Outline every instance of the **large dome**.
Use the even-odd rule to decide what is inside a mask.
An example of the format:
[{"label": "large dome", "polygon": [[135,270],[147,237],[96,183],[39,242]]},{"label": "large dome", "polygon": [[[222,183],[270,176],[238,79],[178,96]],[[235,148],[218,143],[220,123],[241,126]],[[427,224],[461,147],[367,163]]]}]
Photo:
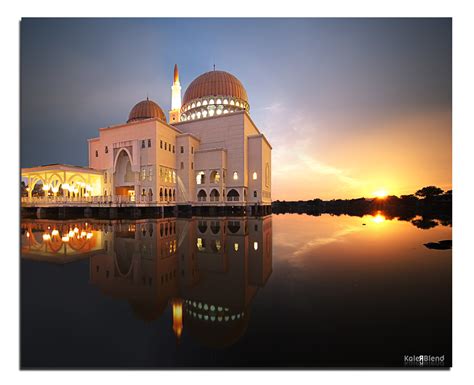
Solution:
[{"label": "large dome", "polygon": [[191,82],[184,95],[181,110],[181,121],[191,120],[243,110],[249,110],[248,98],[246,90],[240,81],[234,76],[227,72],[214,70],[201,75]]},{"label": "large dome", "polygon": [[246,91],[242,84],[236,77],[229,73],[224,71],[218,71],[214,70],[201,75],[191,82],[186,91],[183,98],[183,104],[187,104],[189,101],[209,96],[223,96],[234,97],[242,100],[248,103],[248,99]]},{"label": "large dome", "polygon": [[152,101],[147,98],[147,99],[140,102],[135,105],[130,112],[127,122],[128,123],[140,120],[153,118],[157,118],[165,122],[166,122],[166,117],[162,110],[157,103]]}]

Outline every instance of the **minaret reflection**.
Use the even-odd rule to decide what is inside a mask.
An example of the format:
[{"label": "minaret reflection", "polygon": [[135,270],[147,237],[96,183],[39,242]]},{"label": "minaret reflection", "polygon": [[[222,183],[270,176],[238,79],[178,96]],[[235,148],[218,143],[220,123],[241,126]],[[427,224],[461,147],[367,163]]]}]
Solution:
[{"label": "minaret reflection", "polygon": [[128,301],[137,318],[147,321],[156,320],[169,305],[172,311],[172,329],[178,340],[188,333],[204,345],[216,347],[231,345],[243,335],[249,322],[251,302],[260,288],[265,285],[272,271],[272,217],[268,216],[261,218],[207,218],[144,220],[117,223],[111,225],[112,234],[111,241],[104,253],[93,255],[90,259],[90,282],[98,286],[103,294]]}]

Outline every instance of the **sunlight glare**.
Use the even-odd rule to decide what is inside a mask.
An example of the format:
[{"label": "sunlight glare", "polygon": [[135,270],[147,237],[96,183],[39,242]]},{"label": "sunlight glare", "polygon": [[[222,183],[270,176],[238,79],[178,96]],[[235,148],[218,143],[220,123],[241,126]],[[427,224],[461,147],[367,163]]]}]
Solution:
[{"label": "sunlight glare", "polygon": [[377,198],[378,198],[382,199],[387,197],[388,196],[388,192],[384,189],[381,189],[376,191],[372,194]]},{"label": "sunlight glare", "polygon": [[373,217],[372,221],[378,224],[381,223],[385,221],[385,217],[379,213],[377,215]]}]

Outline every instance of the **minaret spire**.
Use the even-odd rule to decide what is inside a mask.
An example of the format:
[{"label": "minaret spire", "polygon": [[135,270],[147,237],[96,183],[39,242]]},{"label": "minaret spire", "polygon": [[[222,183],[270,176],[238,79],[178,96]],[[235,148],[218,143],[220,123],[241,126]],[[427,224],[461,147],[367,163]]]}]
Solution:
[{"label": "minaret spire", "polygon": [[174,84],[179,84],[177,85],[181,84],[179,82],[179,73],[177,64],[175,64],[174,69]]},{"label": "minaret spire", "polygon": [[181,88],[179,80],[179,73],[177,64],[175,64],[174,69],[174,75],[173,84],[171,87],[172,92],[171,105],[171,109],[169,113],[169,120],[171,124],[174,123],[179,122],[180,111],[181,105]]}]

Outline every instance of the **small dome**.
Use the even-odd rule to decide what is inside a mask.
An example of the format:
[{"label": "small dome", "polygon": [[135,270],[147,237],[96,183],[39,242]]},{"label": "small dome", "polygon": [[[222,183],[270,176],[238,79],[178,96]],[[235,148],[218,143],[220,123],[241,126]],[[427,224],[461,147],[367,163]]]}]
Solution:
[{"label": "small dome", "polygon": [[157,118],[165,122],[166,122],[166,117],[162,110],[158,104],[152,101],[147,98],[147,99],[140,102],[135,105],[130,112],[127,122],[128,123],[140,120],[148,119],[153,118]]},{"label": "small dome", "polygon": [[233,97],[244,101],[248,103],[248,99],[246,91],[241,82],[233,75],[227,72],[214,70],[201,75],[191,82],[186,91],[183,98],[183,105],[188,103],[193,100],[209,96],[218,96]]}]

